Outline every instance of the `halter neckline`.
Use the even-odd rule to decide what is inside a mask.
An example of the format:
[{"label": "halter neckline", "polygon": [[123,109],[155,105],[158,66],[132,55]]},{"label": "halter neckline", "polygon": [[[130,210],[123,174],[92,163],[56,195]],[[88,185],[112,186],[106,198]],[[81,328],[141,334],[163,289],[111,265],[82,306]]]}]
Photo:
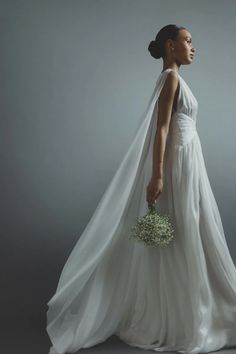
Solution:
[{"label": "halter neckline", "polygon": [[163,73],[168,70],[172,70],[178,73],[176,74],[179,74],[179,72],[171,68],[168,68],[164,70],[160,73]]}]

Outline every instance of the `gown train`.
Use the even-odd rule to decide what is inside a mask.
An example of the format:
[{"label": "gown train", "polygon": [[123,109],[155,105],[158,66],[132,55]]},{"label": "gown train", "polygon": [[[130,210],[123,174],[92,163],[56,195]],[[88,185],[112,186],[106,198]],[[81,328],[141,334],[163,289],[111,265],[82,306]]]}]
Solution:
[{"label": "gown train", "polygon": [[223,348],[236,346],[236,269],[229,252],[218,207],[211,188],[207,173],[196,125],[198,103],[189,87],[179,74],[179,92],[177,110],[173,113],[167,140],[163,170],[164,176],[164,186],[156,204],[157,211],[169,214],[174,221],[175,237],[172,243],[165,248],[153,248],[129,239],[130,230],[137,218],[147,213],[146,188],[151,176],[153,144],[156,130],[158,110],[158,98],[171,69],[166,69],[159,76],[147,108],[142,117],[131,144],[87,225],[73,249],[63,269],[54,295],[47,304],[49,308],[47,312],[47,331],[53,345],[50,349],[50,354],[74,353],[82,348],[87,348],[102,342],[114,334],[131,346],[158,351],[174,351],[193,354],[210,352]]}]

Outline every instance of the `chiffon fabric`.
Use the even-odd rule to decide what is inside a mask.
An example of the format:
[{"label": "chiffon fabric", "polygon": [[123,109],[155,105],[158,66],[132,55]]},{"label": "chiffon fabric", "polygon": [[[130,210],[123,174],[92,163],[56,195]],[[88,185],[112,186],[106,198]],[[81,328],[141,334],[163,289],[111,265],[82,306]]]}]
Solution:
[{"label": "chiffon fabric", "polygon": [[174,240],[165,248],[156,248],[142,244],[128,238],[131,226],[136,222],[136,218],[144,215],[149,211],[146,199],[146,188],[151,176],[152,166],[153,144],[157,125],[158,107],[158,99],[166,79],[172,69],[165,69],[159,76],[147,108],[142,117],[130,146],[96,208],[90,220],[73,249],[61,273],[56,291],[48,303],[47,320],[47,331],[52,343],[49,354],[75,353],[78,349],[91,347],[106,340],[110,335],[115,335],[131,346],[157,351],[176,351],[180,353],[204,353],[218,350],[222,348],[236,347],[236,270],[228,248],[218,208],[209,182],[196,125],[197,121],[198,102],[187,84],[178,72],[179,90],[177,108],[172,115],[165,153],[163,170],[164,186],[155,206],[157,211],[168,214],[172,217],[175,229]]}]

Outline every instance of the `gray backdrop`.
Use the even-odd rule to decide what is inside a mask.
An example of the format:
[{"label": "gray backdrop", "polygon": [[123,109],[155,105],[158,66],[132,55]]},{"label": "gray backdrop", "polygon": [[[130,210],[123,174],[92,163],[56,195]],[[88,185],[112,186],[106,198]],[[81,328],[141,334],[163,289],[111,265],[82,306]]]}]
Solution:
[{"label": "gray backdrop", "polygon": [[236,87],[235,60],[236,52],[235,37],[236,25],[235,21],[236,1],[185,1],[133,0],[21,1],[1,1],[0,15],[1,61],[0,69],[1,105],[1,175],[1,259],[2,263],[1,290],[2,318],[1,325],[5,328],[20,327],[45,328],[46,304],[54,293],[63,266],[78,238],[85,227],[128,148],[162,67],[162,60],[155,61],[147,52],[147,46],[162,26],[173,23],[187,27],[191,33],[196,52],[193,64],[180,67],[180,73],[189,85],[198,101],[199,107],[197,127],[200,137],[209,178],[221,215],[229,248],[234,262],[236,261],[235,214],[236,203],[235,186],[236,175],[235,160],[235,139],[236,117],[235,97]]}]

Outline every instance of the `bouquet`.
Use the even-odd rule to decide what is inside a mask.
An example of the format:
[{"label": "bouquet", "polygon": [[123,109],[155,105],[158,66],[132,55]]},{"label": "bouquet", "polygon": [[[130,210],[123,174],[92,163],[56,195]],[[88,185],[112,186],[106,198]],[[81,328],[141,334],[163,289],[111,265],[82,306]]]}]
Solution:
[{"label": "bouquet", "polygon": [[174,229],[171,220],[169,216],[165,214],[162,215],[156,212],[155,207],[150,204],[148,212],[144,217],[137,218],[137,222],[131,229],[131,234],[129,237],[138,240],[136,241],[144,242],[145,245],[150,246],[156,247],[160,246],[162,247],[168,245],[174,237],[173,235]]}]

